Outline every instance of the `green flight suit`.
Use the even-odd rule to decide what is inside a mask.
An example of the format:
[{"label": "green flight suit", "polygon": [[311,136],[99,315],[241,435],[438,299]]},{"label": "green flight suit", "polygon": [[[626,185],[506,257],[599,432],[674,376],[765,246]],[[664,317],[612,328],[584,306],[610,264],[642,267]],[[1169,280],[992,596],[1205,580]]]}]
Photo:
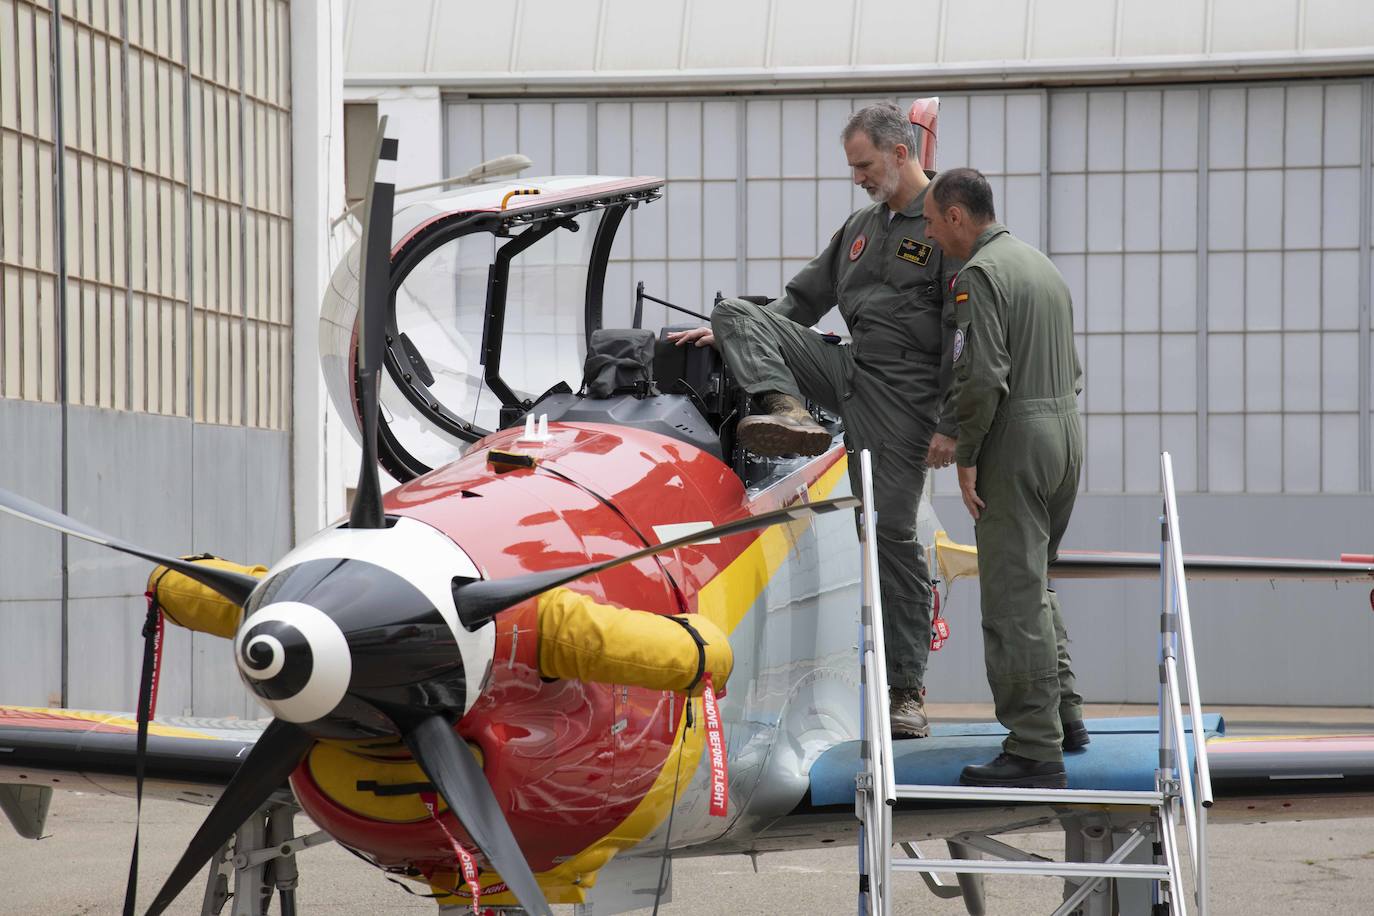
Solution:
[{"label": "green flight suit", "polygon": [[[843,419],[852,487],[860,494],[858,450],[869,449],[873,455],[878,558],[889,686],[914,690],[922,687],[929,650],[932,595],[924,550],[916,539],[916,518],[926,472],[925,457],[933,431],[953,436],[956,426],[948,391],[952,370],[948,344],[953,338],[953,310],[948,287],[957,266],[925,237],[924,190],[899,213],[876,203],[853,213],[825,248],[788,283],[783,296],[765,307],[734,299],[723,300],[711,314],[715,337],[734,376],[750,394],[774,391],[810,398]],[[837,303],[851,333],[851,345],[830,345],[810,328]]]},{"label": "green flight suit", "polygon": [[1066,647],[1067,638],[1057,598],[1048,587],[1047,565],[1056,555],[1075,501],[1082,463],[1082,436],[1075,394],[1081,391],[1081,370],[1074,344],[1071,297],[1065,281],[1048,258],[995,223],[980,234],[953,287],[957,327],[953,351],[958,426],[957,465],[977,468],[977,493],[986,505],[975,525],[978,556],[986,668],[998,719],[1010,731],[1003,750],[1038,761],[1062,761],[1062,723],[1083,718]]}]

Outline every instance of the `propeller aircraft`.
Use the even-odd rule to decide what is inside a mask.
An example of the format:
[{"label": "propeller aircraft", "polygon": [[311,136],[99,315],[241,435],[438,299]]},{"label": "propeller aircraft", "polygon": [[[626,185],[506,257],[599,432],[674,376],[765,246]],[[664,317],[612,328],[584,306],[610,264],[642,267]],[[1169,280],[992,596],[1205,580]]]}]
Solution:
[{"label": "propeller aircraft", "polygon": [[[0,493],[4,512],[157,564],[152,587],[170,620],[228,638],[242,681],[274,718],[256,737],[186,729],[76,711],[0,708],[0,802],[22,835],[39,836],[51,787],[161,795],[213,807],[145,911],[160,914],[204,868],[237,872],[236,913],[265,913],[275,890],[284,912],[294,912],[294,854],[311,841],[289,835],[295,809],[368,863],[449,905],[547,914],[551,903],[584,903],[616,860],[658,863],[667,854],[759,853],[855,839],[854,804],[817,793],[816,763],[858,739],[860,565],[853,520],[852,467],[834,420],[835,445],[818,458],[761,459],[739,449],[732,430],[749,405],[712,349],[678,348],[640,328],[644,299],[677,309],[642,292],[628,330],[605,328],[604,287],[615,234],[627,213],[662,196],[661,179],[585,177],[511,180],[437,193],[392,212],[397,142],[380,130],[362,237],[337,268],[321,313],[321,354],[331,396],[363,446],[351,513],[266,567],[161,556],[9,492]],[[1331,754],[1277,743],[1252,745],[1228,785],[1224,753],[1217,793],[1249,798],[1265,768],[1284,765],[1298,778],[1330,772]],[[1370,581],[1373,564],[1201,558],[1188,566],[1196,574]],[[1021,807],[903,804],[897,813],[922,837],[951,837],[974,822],[1025,821]],[[1063,557],[1055,571],[1060,578],[1158,574],[1157,556],[1083,553]],[[1344,747],[1348,778],[1314,786],[1365,790],[1374,769],[1374,743]],[[967,549],[943,542],[945,579],[969,573]],[[383,494],[379,466],[402,483]],[[224,892],[207,894],[206,913],[224,904]],[[928,501],[922,506],[926,538],[934,532]],[[648,894],[662,889],[649,868]]]}]

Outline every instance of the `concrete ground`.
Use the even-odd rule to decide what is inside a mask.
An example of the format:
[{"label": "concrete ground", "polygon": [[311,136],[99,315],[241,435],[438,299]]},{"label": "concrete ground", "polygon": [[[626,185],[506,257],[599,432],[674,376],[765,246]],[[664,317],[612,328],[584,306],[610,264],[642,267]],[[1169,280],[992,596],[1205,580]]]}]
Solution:
[{"label": "concrete ground", "polygon": [[[1297,913],[1349,914],[1374,912],[1374,816],[1351,819],[1213,826],[1210,831],[1211,911],[1216,916],[1286,916]],[[111,914],[120,913],[132,834],[133,803],[125,799],[60,792],[54,796],[48,827],[52,836],[37,842],[22,840],[0,823],[0,914]],[[662,905],[662,916],[704,916],[708,914],[853,913],[856,851],[851,847],[766,855],[758,860],[758,875],[745,856],[681,859],[674,863],[673,902]],[[407,894],[339,847],[329,843],[301,854],[300,913],[311,914],[434,913],[433,903]],[[146,903],[202,819],[206,809],[164,802],[147,802],[143,811],[140,899]],[[1367,732],[1374,729],[1374,710],[1232,709],[1222,708],[1234,733],[1290,731]],[[1051,913],[1062,896],[1059,881],[1041,878],[989,878],[989,914],[1008,916]],[[937,900],[913,874],[895,878],[902,895],[894,913],[954,916],[965,912],[960,900]],[[1023,848],[1057,857],[1063,851],[1060,835],[1044,834],[1018,838]],[[198,880],[168,912],[176,914],[198,914],[203,886]],[[931,707],[937,718],[986,718],[987,707]],[[1143,714],[1141,707],[1096,707],[1089,714]],[[560,916],[571,913],[571,907],[555,907]],[[943,847],[925,853],[944,856]]]}]

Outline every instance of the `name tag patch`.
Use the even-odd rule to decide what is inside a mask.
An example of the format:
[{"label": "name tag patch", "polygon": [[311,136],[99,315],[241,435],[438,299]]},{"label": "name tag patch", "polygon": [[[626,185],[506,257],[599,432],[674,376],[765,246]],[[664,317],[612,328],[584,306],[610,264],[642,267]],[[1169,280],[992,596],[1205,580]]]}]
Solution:
[{"label": "name tag patch", "polygon": [[932,250],[931,246],[909,238],[902,238],[897,253],[897,257],[917,264],[922,266],[926,265]]}]

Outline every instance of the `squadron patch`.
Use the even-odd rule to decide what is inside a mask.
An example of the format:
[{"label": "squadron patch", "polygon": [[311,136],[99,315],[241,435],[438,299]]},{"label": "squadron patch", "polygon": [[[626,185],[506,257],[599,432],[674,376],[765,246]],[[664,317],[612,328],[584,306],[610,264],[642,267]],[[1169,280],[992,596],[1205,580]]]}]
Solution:
[{"label": "squadron patch", "polygon": [[952,347],[952,361],[957,362],[963,354],[965,346],[965,336],[963,330],[959,328],[955,334]]},{"label": "squadron patch", "polygon": [[866,245],[866,235],[861,234],[854,240],[849,253],[849,258],[851,262],[856,261],[861,255]]},{"label": "squadron patch", "polygon": [[932,250],[931,246],[909,238],[903,238],[896,253],[898,258],[912,262],[922,266],[926,265]]}]

